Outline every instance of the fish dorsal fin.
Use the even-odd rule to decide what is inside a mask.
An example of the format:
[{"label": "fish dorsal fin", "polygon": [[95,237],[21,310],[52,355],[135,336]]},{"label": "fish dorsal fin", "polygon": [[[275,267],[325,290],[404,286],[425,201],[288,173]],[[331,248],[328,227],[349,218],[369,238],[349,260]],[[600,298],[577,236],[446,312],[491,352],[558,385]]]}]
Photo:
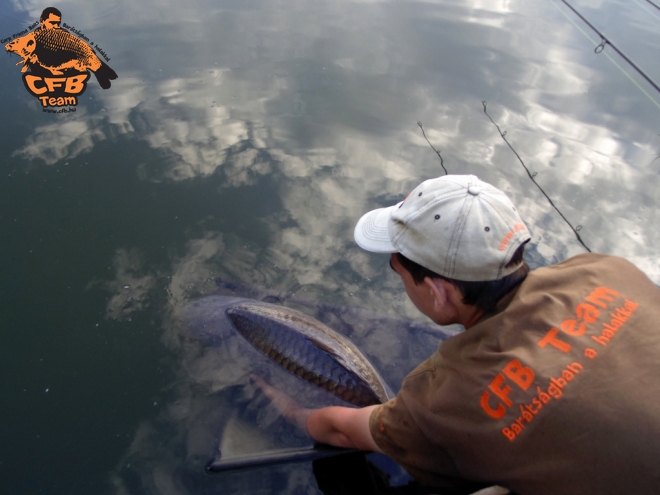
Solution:
[{"label": "fish dorsal fin", "polygon": [[345,367],[352,370],[358,376],[363,380],[365,379],[362,375],[361,370],[356,369],[356,368],[346,361],[345,357],[340,354],[334,349],[328,345],[315,339],[311,338],[307,335],[306,340],[311,344],[328,354],[331,358]]},{"label": "fish dorsal fin", "polygon": [[323,343],[309,337],[305,337],[307,338],[305,339],[313,345],[324,351],[334,357],[335,359],[339,357],[336,351],[327,345]]}]

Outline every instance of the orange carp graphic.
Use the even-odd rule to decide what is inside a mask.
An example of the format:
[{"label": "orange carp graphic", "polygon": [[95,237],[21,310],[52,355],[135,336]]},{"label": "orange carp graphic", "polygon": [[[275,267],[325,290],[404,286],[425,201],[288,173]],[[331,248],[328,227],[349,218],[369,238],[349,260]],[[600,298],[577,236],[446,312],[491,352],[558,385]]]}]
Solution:
[{"label": "orange carp graphic", "polygon": [[[88,43],[61,27],[61,12],[53,7],[48,7],[42,13],[38,28],[13,40],[5,45],[6,51],[17,55],[23,58],[16,65],[24,64],[21,70],[26,89],[41,102],[42,107],[76,106],[80,95],[85,91],[90,71],[94,74],[101,88],[106,89],[111,88],[111,80],[117,79],[117,74],[96,53]],[[99,51],[108,60],[104,52]]]}]

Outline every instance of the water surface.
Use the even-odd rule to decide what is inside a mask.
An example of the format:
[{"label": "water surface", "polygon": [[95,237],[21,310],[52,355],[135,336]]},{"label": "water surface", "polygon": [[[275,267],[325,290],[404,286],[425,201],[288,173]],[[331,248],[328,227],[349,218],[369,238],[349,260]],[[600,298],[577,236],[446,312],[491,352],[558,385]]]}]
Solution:
[{"label": "water surface", "polygon": [[[419,318],[384,257],[363,252],[352,241],[353,226],[363,212],[401,200],[420,181],[443,174],[439,160],[416,126],[419,120],[450,173],[475,174],[509,193],[533,234],[527,261],[537,268],[585,251],[570,229],[546,201],[484,113],[482,101],[537,180],[593,251],[625,256],[660,283],[658,215],[660,95],[610,48],[595,55],[600,39],[558,0],[318,1],[201,1],[193,3],[107,0],[103,2],[73,1],[59,7],[66,23],[82,31],[104,49],[119,78],[103,91],[93,79],[73,114],[45,114],[23,87],[16,56],[5,56],[0,67],[1,137],[0,220],[3,259],[0,320],[3,338],[0,354],[3,406],[0,455],[1,493],[150,493],[319,493],[308,463],[209,479],[200,470],[218,423],[232,416],[232,442],[262,446],[276,417],[260,431],[251,427],[266,415],[254,406],[247,425],[232,415],[249,388],[213,395],[212,368],[203,370],[175,316],[189,302],[216,290],[216,278],[294,295],[306,301],[355,306],[391,317]],[[578,0],[571,2],[657,82],[658,16],[641,2]],[[13,1],[0,6],[0,37],[5,38],[35,22],[46,4]],[[361,349],[385,368],[401,342],[382,337],[360,340]],[[408,370],[434,346],[424,339],[406,362],[389,364]]]}]

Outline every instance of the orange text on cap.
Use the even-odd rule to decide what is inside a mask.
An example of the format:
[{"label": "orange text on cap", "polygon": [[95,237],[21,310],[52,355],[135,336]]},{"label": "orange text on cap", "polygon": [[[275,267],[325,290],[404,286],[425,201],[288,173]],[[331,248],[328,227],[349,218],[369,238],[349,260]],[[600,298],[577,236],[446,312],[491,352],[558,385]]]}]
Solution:
[{"label": "orange text on cap", "polygon": [[508,243],[513,237],[515,233],[526,229],[525,225],[521,223],[516,223],[513,228],[513,230],[508,232],[501,241],[498,250],[505,250]]}]

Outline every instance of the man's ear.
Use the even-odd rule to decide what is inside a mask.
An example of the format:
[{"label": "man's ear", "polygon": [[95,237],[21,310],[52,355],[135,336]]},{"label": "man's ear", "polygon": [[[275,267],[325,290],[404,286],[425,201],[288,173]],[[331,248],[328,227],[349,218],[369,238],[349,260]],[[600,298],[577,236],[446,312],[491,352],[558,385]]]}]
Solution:
[{"label": "man's ear", "polygon": [[448,289],[444,280],[429,277],[425,277],[424,283],[429,289],[434,300],[434,310],[438,310],[444,307],[447,303],[449,296]]}]

